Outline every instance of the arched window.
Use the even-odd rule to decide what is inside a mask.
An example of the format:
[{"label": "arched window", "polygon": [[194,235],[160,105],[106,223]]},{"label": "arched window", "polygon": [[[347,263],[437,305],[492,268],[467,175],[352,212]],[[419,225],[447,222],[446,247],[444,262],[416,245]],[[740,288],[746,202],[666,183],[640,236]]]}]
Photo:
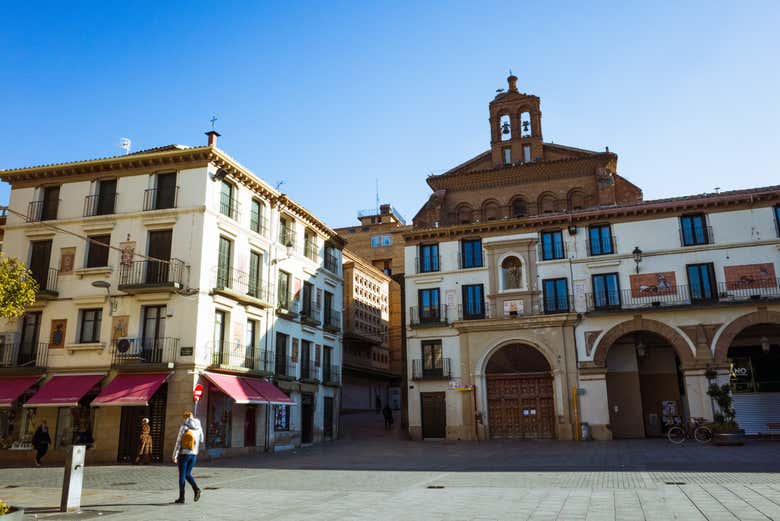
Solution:
[{"label": "arched window", "polygon": [[521,137],[530,137],[533,133],[531,116],[529,112],[521,112],[520,117]]},{"label": "arched window", "polygon": [[473,220],[472,209],[469,205],[465,204],[458,207],[456,211],[456,218],[458,224],[470,224]]},{"label": "arched window", "polygon": [[482,212],[483,214],[483,219],[487,221],[497,220],[499,216],[499,209],[498,204],[494,201],[488,201],[483,204]]},{"label": "arched window", "polygon": [[556,200],[553,194],[547,193],[540,196],[538,205],[539,213],[553,213],[556,209]]},{"label": "arched window", "polygon": [[511,205],[511,213],[512,217],[523,217],[528,215],[528,209],[526,201],[522,198],[516,198]]},{"label": "arched window", "polygon": [[577,210],[585,208],[585,195],[583,191],[578,189],[570,191],[568,198],[568,205],[567,203],[568,210]]},{"label": "arched window", "polygon": [[520,289],[523,285],[522,263],[518,257],[514,256],[509,256],[502,261],[501,266],[501,287],[503,290]]},{"label": "arched window", "polygon": [[501,141],[507,141],[511,138],[512,132],[511,123],[509,115],[501,115],[499,122],[499,130]]}]

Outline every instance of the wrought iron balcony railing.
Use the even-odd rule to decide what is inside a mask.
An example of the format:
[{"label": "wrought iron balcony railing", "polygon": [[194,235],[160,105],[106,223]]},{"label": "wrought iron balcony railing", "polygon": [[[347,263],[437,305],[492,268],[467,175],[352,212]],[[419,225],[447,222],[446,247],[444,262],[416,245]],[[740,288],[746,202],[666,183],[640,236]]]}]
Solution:
[{"label": "wrought iron balcony railing", "polygon": [[324,365],[322,369],[323,375],[322,382],[329,385],[341,385],[341,367],[337,365]]},{"label": "wrought iron balcony railing", "polygon": [[176,259],[172,259],[168,261],[159,260],[149,260],[133,261],[129,263],[120,265],[119,289],[126,289],[146,287],[168,287],[176,289],[183,286],[185,266],[184,261]]},{"label": "wrought iron balcony railing", "polygon": [[214,290],[229,290],[239,294],[244,295],[266,302],[271,302],[271,288],[269,284],[260,279],[259,275],[255,276],[251,274],[235,269],[218,266],[215,269]]},{"label": "wrought iron balcony railing", "polygon": [[178,204],[178,199],[179,187],[177,186],[173,188],[149,189],[144,190],[144,202],[143,207],[144,211],[176,208]]},{"label": "wrought iron balcony railing", "polygon": [[451,378],[451,358],[439,358],[431,360],[416,359],[412,360],[412,380],[439,380]]},{"label": "wrought iron balcony railing", "polygon": [[115,366],[121,365],[142,364],[166,364],[174,362],[179,348],[179,338],[169,337],[147,338],[129,338],[119,339],[113,342],[112,363]]},{"label": "wrought iron balcony railing", "polygon": [[98,194],[87,196],[85,197],[84,206],[84,211],[83,216],[87,217],[91,216],[106,215],[110,215],[115,213],[115,208],[117,193],[113,193],[109,194]]},{"label": "wrought iron balcony railing", "polygon": [[410,319],[410,324],[412,327],[427,326],[445,325],[448,323],[447,310],[447,305],[439,305],[441,306],[417,307],[411,307],[409,315]]},{"label": "wrought iron balcony railing", "polygon": [[55,268],[47,268],[49,269],[37,270],[33,270],[32,273],[33,278],[38,284],[38,296],[58,296],[58,286],[59,270]]},{"label": "wrought iron balcony railing", "polygon": [[0,344],[0,367],[13,367],[42,368],[46,368],[49,348],[49,343],[33,343],[26,342],[22,343],[8,343]]},{"label": "wrought iron balcony railing", "polygon": [[59,204],[59,200],[52,201],[50,200],[40,200],[36,201],[32,201],[28,205],[27,222],[36,222],[50,220],[56,220],[57,218]]},{"label": "wrought iron balcony railing", "polygon": [[324,315],[324,323],[323,327],[327,330],[337,332],[341,330],[341,312],[334,309],[326,309]]},{"label": "wrought iron balcony railing", "polygon": [[292,357],[281,355],[278,351],[274,356],[274,373],[277,377],[296,378],[297,376],[297,364]]}]

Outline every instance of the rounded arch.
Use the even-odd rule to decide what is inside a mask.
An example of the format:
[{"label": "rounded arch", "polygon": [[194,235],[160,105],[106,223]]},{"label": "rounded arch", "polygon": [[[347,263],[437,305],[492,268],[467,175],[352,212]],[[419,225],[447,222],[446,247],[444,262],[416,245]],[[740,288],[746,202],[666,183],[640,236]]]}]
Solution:
[{"label": "rounded arch", "polygon": [[539,195],[537,205],[538,209],[538,213],[551,213],[556,211],[557,201],[555,195],[551,192],[544,192]]},{"label": "rounded arch", "polygon": [[514,344],[521,344],[529,346],[537,350],[542,355],[549,365],[552,371],[555,371],[557,364],[557,357],[549,347],[534,340],[524,339],[512,335],[500,339],[494,342],[492,346],[484,351],[480,358],[476,361],[475,368],[475,376],[482,376],[487,374],[487,367],[490,360],[498,351],[507,346]]},{"label": "rounded arch", "polygon": [[499,259],[499,277],[500,289],[504,291],[525,289],[526,271],[522,256],[514,253],[508,253]]},{"label": "rounded arch", "polygon": [[579,188],[574,188],[568,192],[567,197],[567,208],[569,211],[581,209],[585,208],[585,193],[583,189]]},{"label": "rounded arch", "polygon": [[455,210],[456,220],[457,224],[467,224],[473,222],[473,210],[470,204],[466,203],[461,203],[456,206]]},{"label": "rounded arch", "polygon": [[527,343],[519,342],[505,345],[493,353],[493,354],[487,361],[485,368],[485,374],[528,373],[550,372],[551,368],[550,363],[540,351]]},{"label": "rounded arch", "polygon": [[780,312],[763,309],[743,315],[733,320],[721,330],[720,334],[716,337],[713,356],[716,364],[725,364],[728,360],[728,352],[729,348],[735,339],[742,331],[751,326],[761,324],[771,324],[780,325]]},{"label": "rounded arch", "polygon": [[620,323],[605,333],[594,349],[593,362],[597,367],[605,367],[607,355],[609,350],[615,342],[625,335],[633,332],[648,331],[661,336],[669,342],[680,360],[683,367],[690,366],[694,364],[694,352],[689,343],[683,335],[670,326],[658,321],[650,319],[639,318]]},{"label": "rounded arch", "polygon": [[523,217],[529,215],[528,209],[528,205],[527,201],[525,197],[521,195],[517,195],[511,199],[510,204],[510,214],[512,218]]},{"label": "rounded arch", "polygon": [[487,199],[482,204],[482,217],[484,221],[496,220],[499,219],[499,204],[497,200],[493,199]]}]

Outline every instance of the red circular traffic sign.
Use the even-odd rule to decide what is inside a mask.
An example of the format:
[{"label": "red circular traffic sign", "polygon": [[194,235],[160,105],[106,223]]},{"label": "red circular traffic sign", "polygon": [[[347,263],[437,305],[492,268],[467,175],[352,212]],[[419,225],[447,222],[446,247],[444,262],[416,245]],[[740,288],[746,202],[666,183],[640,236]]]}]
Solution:
[{"label": "red circular traffic sign", "polygon": [[194,389],[193,392],[193,396],[195,401],[198,402],[200,399],[203,393],[203,388],[201,384],[197,384]]}]

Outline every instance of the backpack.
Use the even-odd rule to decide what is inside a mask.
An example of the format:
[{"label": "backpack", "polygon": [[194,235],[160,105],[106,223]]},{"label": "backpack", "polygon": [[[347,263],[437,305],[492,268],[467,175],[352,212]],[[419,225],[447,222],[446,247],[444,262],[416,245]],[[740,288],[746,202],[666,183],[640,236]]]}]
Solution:
[{"label": "backpack", "polygon": [[185,430],[182,436],[180,441],[180,445],[181,449],[194,450],[195,446],[195,437],[193,433],[189,428],[185,427]]}]

